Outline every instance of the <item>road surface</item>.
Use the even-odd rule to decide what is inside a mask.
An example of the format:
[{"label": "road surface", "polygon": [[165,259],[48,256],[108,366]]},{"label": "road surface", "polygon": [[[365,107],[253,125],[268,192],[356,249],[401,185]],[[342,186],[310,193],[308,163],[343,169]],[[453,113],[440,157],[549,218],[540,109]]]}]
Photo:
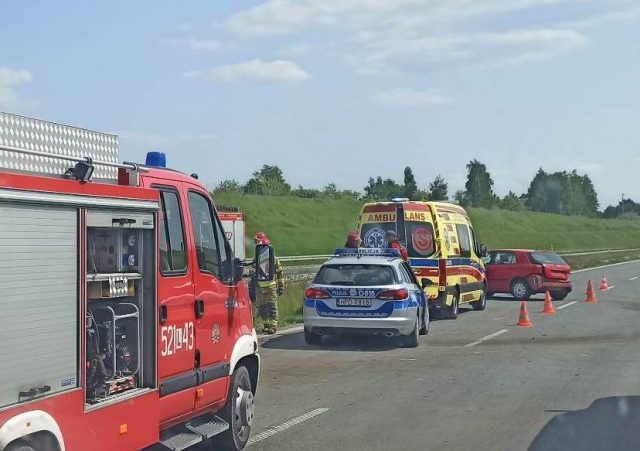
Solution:
[{"label": "road surface", "polygon": [[[530,329],[515,327],[520,307],[513,299],[494,297],[484,312],[466,310],[455,320],[434,321],[416,349],[393,348],[387,339],[366,340],[350,339],[335,346],[307,346],[300,332],[276,337],[263,344],[261,351],[263,367],[257,400],[257,417],[249,450],[522,450],[640,449],[640,261],[574,273],[574,292],[564,301],[555,303],[556,315],[542,315],[543,296],[536,296],[528,305],[534,326]],[[597,287],[603,274],[613,287],[607,292],[597,292],[598,304],[584,304],[584,290],[589,277]]]}]

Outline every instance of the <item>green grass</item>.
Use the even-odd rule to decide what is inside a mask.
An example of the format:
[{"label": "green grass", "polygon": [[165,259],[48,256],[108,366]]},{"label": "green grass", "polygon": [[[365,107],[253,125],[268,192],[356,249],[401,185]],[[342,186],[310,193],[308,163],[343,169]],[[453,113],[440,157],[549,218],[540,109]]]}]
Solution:
[{"label": "green grass", "polygon": [[[271,197],[230,193],[214,195],[215,204],[237,206],[246,214],[249,238],[259,230],[265,231],[271,239],[278,255],[303,255],[326,254],[343,245],[348,231],[355,228],[362,203],[354,200],[306,199],[291,197]],[[469,209],[478,240],[492,248],[507,247],[564,250],[588,250],[622,248],[640,248],[640,221],[612,219],[600,219],[527,212],[513,212],[501,210],[478,209]]]},{"label": "green grass", "polygon": [[634,221],[611,219],[590,218],[528,212],[513,212],[500,210],[470,209],[469,212],[479,241],[487,244],[489,248],[497,248],[504,247],[563,250],[592,250],[626,248],[640,248],[640,221]]},{"label": "green grass", "polygon": [[[355,228],[362,203],[354,200],[306,199],[291,197],[271,197],[230,193],[224,193],[212,196],[217,205],[237,206],[247,216],[247,237],[253,237],[257,231],[264,231],[270,238],[278,255],[305,255],[326,254],[343,245],[349,230]],[[250,251],[251,245],[246,248]]]}]

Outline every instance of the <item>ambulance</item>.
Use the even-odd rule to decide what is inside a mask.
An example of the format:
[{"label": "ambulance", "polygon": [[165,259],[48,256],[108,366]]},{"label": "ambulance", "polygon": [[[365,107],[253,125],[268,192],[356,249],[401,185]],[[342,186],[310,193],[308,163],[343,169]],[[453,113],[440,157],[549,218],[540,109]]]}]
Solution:
[{"label": "ambulance", "polygon": [[389,202],[366,203],[361,210],[358,225],[365,248],[387,248],[387,232],[394,231],[402,245],[406,247],[410,264],[429,300],[429,308],[433,315],[451,319],[455,319],[458,315],[460,305],[467,304],[476,310],[484,310],[486,306],[487,283],[482,257],[486,256],[487,250],[486,246],[477,242],[476,235],[468,214],[461,206],[449,203],[413,201],[405,198],[396,198]]}]

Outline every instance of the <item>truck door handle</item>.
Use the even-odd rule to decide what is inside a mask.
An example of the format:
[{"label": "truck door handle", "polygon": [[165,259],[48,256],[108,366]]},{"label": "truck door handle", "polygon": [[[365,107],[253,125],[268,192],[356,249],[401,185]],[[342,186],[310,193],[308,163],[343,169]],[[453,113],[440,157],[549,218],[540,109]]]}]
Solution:
[{"label": "truck door handle", "polygon": [[161,305],[160,308],[160,316],[159,320],[161,324],[162,324],[166,323],[167,319],[167,317],[168,309],[166,305]]},{"label": "truck door handle", "polygon": [[203,317],[204,316],[205,306],[204,301],[200,299],[199,299],[195,301],[195,314],[198,319]]}]

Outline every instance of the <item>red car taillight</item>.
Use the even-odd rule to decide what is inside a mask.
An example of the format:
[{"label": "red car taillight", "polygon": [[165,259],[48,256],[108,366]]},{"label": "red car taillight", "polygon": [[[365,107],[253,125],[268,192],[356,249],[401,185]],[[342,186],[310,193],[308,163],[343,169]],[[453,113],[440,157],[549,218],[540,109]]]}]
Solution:
[{"label": "red car taillight", "polygon": [[321,289],[313,288],[307,288],[305,292],[305,297],[308,299],[326,299],[331,297],[329,293],[326,291]]},{"label": "red car taillight", "polygon": [[440,259],[439,262],[439,286],[442,287],[446,287],[447,283],[447,272],[446,259]]},{"label": "red car taillight", "polygon": [[381,300],[402,300],[408,298],[408,290],[404,288],[399,289],[387,290],[382,292],[378,294],[377,298]]}]

